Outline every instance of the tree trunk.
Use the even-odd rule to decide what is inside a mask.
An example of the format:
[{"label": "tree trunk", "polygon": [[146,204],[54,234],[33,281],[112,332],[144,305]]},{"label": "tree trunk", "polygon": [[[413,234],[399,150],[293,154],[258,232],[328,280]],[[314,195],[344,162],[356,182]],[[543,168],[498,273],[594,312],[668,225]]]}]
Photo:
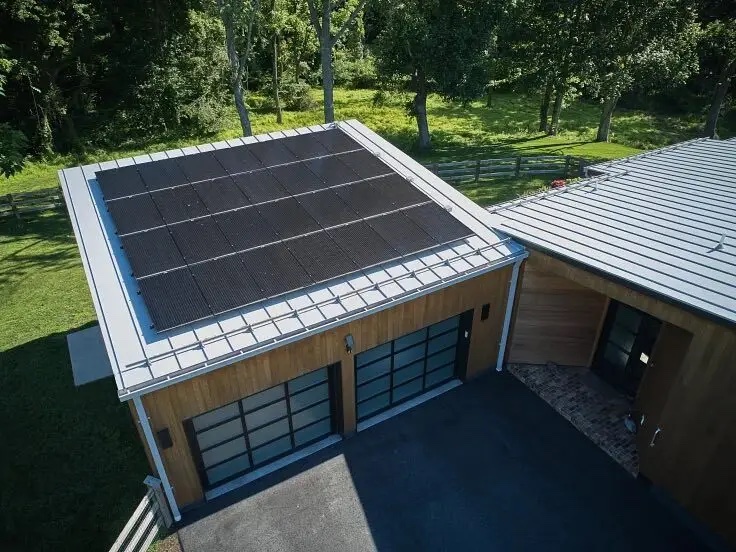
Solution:
[{"label": "tree trunk", "polygon": [[418,130],[419,133],[418,140],[419,151],[428,151],[431,147],[431,137],[429,132],[426,103],[427,99],[427,93],[426,80],[423,71],[419,71],[416,80],[417,87],[415,96],[413,100],[413,110],[417,120]]},{"label": "tree trunk", "polygon": [[565,91],[563,83],[556,88],[555,98],[552,115],[551,124],[548,128],[548,135],[557,135],[559,128],[559,121],[562,107],[562,103]]},{"label": "tree trunk", "polygon": [[721,73],[715,87],[712,102],[709,111],[704,131],[705,137],[717,138],[717,123],[724,101],[730,85],[730,81],[736,71],[736,59],[727,64]]},{"label": "tree trunk", "polygon": [[279,125],[283,123],[282,109],[279,94],[279,83],[278,60],[278,36],[274,34],[273,43],[273,91],[276,113],[276,120]]},{"label": "tree trunk", "polygon": [[612,115],[615,109],[618,98],[618,96],[612,96],[605,99],[603,106],[600,123],[598,129],[596,140],[598,142],[608,142],[609,138],[612,118]]},{"label": "tree trunk", "polygon": [[332,63],[332,42],[330,30],[331,14],[331,0],[323,0],[322,27],[322,36],[320,40],[322,73],[325,123],[330,123],[334,122],[334,113],[333,90],[334,83]]},{"label": "tree trunk", "polygon": [[238,113],[244,137],[245,136],[251,136],[252,134],[251,122],[250,122],[248,109],[245,100],[241,81],[233,83],[235,105]]},{"label": "tree trunk", "polygon": [[553,90],[553,84],[551,80],[548,80],[545,89],[543,97],[540,106],[539,132],[547,132],[548,128],[548,124],[549,106]]}]

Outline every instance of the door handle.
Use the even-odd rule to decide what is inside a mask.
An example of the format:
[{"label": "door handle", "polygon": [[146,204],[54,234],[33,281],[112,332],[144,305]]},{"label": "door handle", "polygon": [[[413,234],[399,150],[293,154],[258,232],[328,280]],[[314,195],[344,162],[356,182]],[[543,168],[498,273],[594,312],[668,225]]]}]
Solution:
[{"label": "door handle", "polygon": [[654,447],[658,438],[658,437],[661,432],[661,428],[657,426],[657,428],[654,432],[651,440],[649,445],[650,447]]}]

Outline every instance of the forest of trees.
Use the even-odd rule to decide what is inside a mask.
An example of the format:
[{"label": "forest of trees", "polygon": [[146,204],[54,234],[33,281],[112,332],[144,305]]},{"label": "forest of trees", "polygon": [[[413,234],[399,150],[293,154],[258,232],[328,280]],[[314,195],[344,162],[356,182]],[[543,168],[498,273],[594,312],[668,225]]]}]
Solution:
[{"label": "forest of trees", "polygon": [[463,102],[491,96],[497,89],[539,95],[539,131],[554,134],[560,131],[560,112],[577,97],[600,103],[599,142],[608,140],[617,104],[701,114],[703,135],[716,136],[719,117],[731,104],[729,84],[736,79],[736,3],[731,0],[140,0],[136,2],[101,0],[13,0],[0,3],[0,171],[8,176],[21,169],[25,158],[53,152],[79,152],[91,147],[106,148],[134,138],[146,139],[170,132],[200,134],[219,130],[225,110],[235,105],[244,135],[252,133],[249,113],[256,93],[259,109],[272,109],[280,120],[282,109],[304,110],[312,104],[311,88],[323,90],[325,122],[334,120],[333,87],[376,88],[383,94],[399,90],[413,95],[406,111],[416,118],[419,149],[431,148],[431,127],[426,106],[428,94]]}]

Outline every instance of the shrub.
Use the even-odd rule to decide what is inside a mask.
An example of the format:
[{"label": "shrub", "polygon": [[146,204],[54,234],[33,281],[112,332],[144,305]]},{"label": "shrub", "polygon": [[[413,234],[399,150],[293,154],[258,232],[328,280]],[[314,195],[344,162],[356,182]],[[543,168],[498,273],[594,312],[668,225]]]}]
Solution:
[{"label": "shrub", "polygon": [[280,98],[284,109],[291,111],[307,111],[315,107],[316,104],[311,94],[311,88],[309,84],[305,82],[286,81],[281,83]]},{"label": "shrub", "polygon": [[351,52],[338,50],[335,54],[334,67],[334,77],[335,85],[355,89],[364,89],[375,88],[378,80],[374,58],[370,55],[366,55],[362,57],[358,58],[351,56]]}]

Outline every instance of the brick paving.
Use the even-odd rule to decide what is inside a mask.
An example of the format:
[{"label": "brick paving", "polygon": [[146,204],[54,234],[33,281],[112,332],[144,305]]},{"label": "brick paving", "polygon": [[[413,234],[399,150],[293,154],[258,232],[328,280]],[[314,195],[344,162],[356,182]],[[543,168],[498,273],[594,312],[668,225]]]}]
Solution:
[{"label": "brick paving", "polygon": [[635,477],[638,473],[638,456],[634,434],[630,433],[624,426],[624,419],[631,409],[630,401],[596,376],[591,370],[584,368],[563,367],[551,365],[508,365],[508,371],[544,400],[625,469]]}]

